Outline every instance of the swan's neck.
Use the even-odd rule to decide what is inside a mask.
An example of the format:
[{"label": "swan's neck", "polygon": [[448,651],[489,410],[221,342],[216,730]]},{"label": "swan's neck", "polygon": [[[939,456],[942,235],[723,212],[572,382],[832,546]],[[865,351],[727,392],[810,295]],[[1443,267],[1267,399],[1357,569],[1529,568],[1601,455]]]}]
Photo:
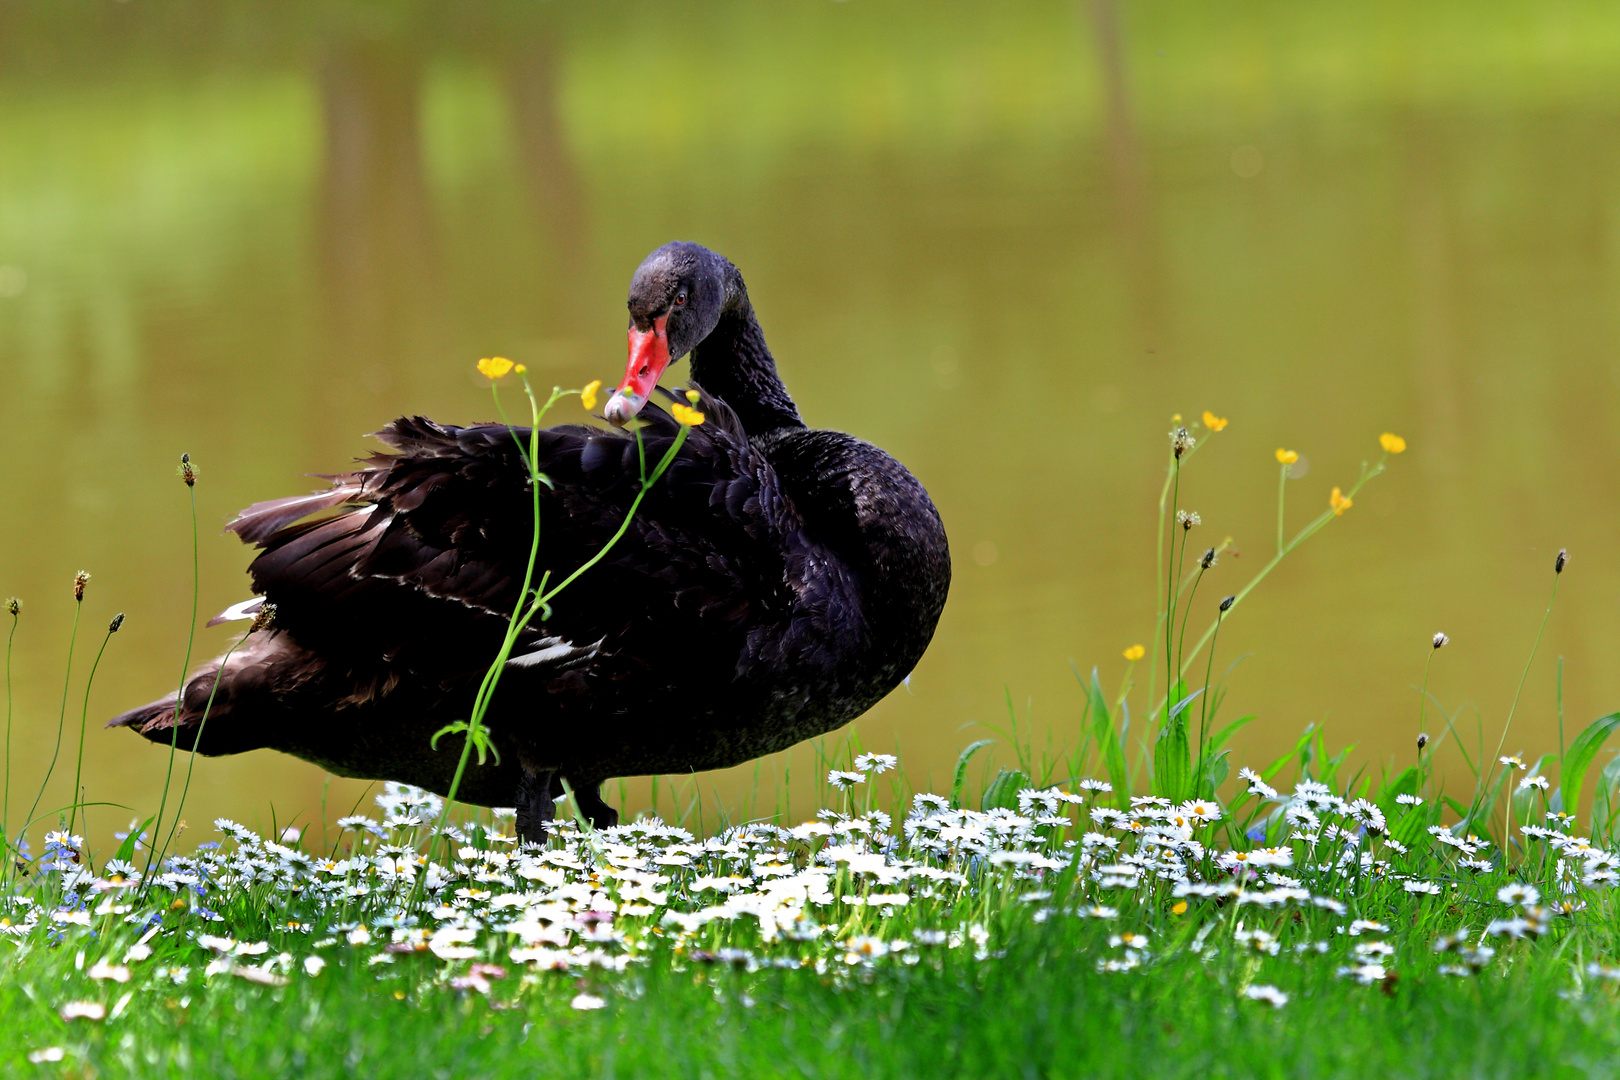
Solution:
[{"label": "swan's neck", "polygon": [[732,407],[750,437],[785,428],[806,427],[776,370],[776,365],[745,293],[724,311],[714,330],[691,351],[691,374],[694,381]]}]

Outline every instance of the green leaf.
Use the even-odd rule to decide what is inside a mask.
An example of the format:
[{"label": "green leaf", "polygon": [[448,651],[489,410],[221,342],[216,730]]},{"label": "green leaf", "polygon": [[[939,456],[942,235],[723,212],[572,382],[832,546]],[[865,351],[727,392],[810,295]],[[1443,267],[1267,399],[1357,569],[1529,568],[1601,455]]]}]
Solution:
[{"label": "green leaf", "polygon": [[438,742],[443,736],[467,731],[470,727],[465,720],[457,720],[443,727],[433,734],[430,739],[430,748],[436,751]]},{"label": "green leaf", "polygon": [[1178,801],[1187,797],[1187,790],[1191,764],[1190,746],[1185,726],[1172,723],[1161,727],[1154,749],[1154,793]]},{"label": "green leaf", "polygon": [[1385,815],[1389,825],[1389,836],[1409,847],[1421,841],[1429,823],[1430,815],[1426,804],[1417,806],[1399,803],[1397,799],[1401,795],[1416,795],[1422,777],[1416,766],[1410,766],[1390,781],[1386,782],[1374,800]]},{"label": "green leaf", "polygon": [[1208,751],[1211,755],[1220,750],[1231,737],[1258,717],[1256,713],[1232,721],[1209,739]]},{"label": "green leaf", "polygon": [[134,859],[136,845],[140,836],[151,824],[154,819],[154,815],[130,831],[115,852],[113,858],[125,862],[130,862]]},{"label": "green leaf", "polygon": [[489,756],[493,756],[498,765],[500,761],[500,754],[491,739],[487,727],[480,725],[475,728],[466,721],[457,720],[438,730],[430,739],[430,748],[436,750],[439,739],[446,735],[467,732],[477,758],[477,763],[482,767]]},{"label": "green leaf", "polygon": [[1600,775],[1599,785],[1594,795],[1592,834],[1595,841],[1600,837],[1607,840],[1617,817],[1620,817],[1620,755],[1616,755],[1605,767]]},{"label": "green leaf", "polygon": [[951,792],[951,808],[960,808],[961,804],[960,798],[965,784],[967,770],[971,759],[980,750],[995,743],[993,739],[983,739],[972,743],[961,752],[955,770]]},{"label": "green leaf", "polygon": [[1016,811],[1018,803],[1017,795],[1020,790],[1034,786],[1030,778],[1025,772],[1002,767],[987,787],[981,799],[981,811],[988,811],[997,807]]},{"label": "green leaf", "polygon": [[1404,794],[1411,795],[1417,794],[1420,775],[1416,766],[1409,766],[1392,781],[1387,782],[1377,796],[1378,805],[1389,816],[1399,804],[1396,801],[1397,796]]},{"label": "green leaf", "polygon": [[1591,764],[1606,739],[1620,724],[1620,712],[1615,712],[1596,720],[1580,733],[1570,746],[1561,764],[1561,788],[1564,793],[1564,809],[1572,814],[1578,811],[1581,790]]},{"label": "green leaf", "polygon": [[1203,691],[1188,693],[1186,681],[1182,680],[1176,682],[1166,702],[1166,712],[1158,733],[1153,752],[1153,780],[1155,793],[1178,801],[1192,796],[1192,765],[1187,716],[1191,704]]}]

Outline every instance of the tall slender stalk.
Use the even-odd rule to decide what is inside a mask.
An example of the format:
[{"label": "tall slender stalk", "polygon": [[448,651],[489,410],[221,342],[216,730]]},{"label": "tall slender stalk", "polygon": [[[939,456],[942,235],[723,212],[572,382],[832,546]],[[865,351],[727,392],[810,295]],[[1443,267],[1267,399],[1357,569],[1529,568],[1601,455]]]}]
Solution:
[{"label": "tall slender stalk", "polygon": [[1226,597],[1219,605],[1210,651],[1206,663],[1206,676],[1200,703],[1200,719],[1198,765],[1199,771],[1197,793],[1203,798],[1203,779],[1207,774],[1208,764],[1205,759],[1207,722],[1210,706],[1210,686],[1215,648],[1218,641],[1218,632],[1225,613],[1229,610],[1234,601],[1234,597]]},{"label": "tall slender stalk", "polygon": [[1285,544],[1285,515],[1284,511],[1286,483],[1290,474],[1291,464],[1283,463],[1280,470],[1278,493],[1277,524],[1277,550],[1279,554],[1283,551]]},{"label": "tall slender stalk", "polygon": [[1426,659],[1423,681],[1420,690],[1420,710],[1417,734],[1417,741],[1419,761],[1419,790],[1422,790],[1426,779],[1422,765],[1422,754],[1427,738],[1424,726],[1427,698],[1427,685],[1434,655],[1441,648],[1450,641],[1445,633],[1436,633],[1432,641],[1432,648]]},{"label": "tall slender stalk", "polygon": [[[65,725],[65,715],[71,678],[72,659],[75,651],[77,629],[82,611],[82,603],[85,585],[90,577],[86,572],[80,571],[76,576],[74,582],[75,606],[64,678],[57,735],[51,759],[26,820],[32,823],[36,811],[45,791],[58,759]],[[74,800],[78,799],[75,791]]]},{"label": "tall slender stalk", "polygon": [[[200,563],[195,492],[197,473],[188,453],[182,453],[180,474],[187,487],[189,495],[193,549],[192,612],[188,630],[188,637],[171,728],[171,742],[159,809],[151,820],[153,840],[160,832],[173,773],[174,763],[178,747],[179,712],[182,705],[193,652],[200,600]],[[143,893],[149,879],[156,848],[156,843],[148,845],[148,857],[142,873]]]},{"label": "tall slender stalk", "polygon": [[[1166,533],[1166,520],[1169,499],[1173,482],[1179,471],[1179,459],[1172,455],[1170,467],[1166,471],[1165,478],[1158,501],[1158,514],[1155,573],[1156,579],[1156,611],[1154,633],[1155,640],[1165,620],[1165,597],[1167,592],[1164,563],[1164,544]],[[1147,692],[1149,701],[1153,700],[1156,680],[1156,663],[1149,662]]]},{"label": "tall slender stalk", "polygon": [[1181,656],[1184,651],[1186,628],[1190,620],[1190,612],[1203,575],[1214,563],[1217,549],[1211,548],[1200,559],[1189,595],[1188,602],[1184,610],[1177,646],[1177,669],[1181,668],[1182,664]]},{"label": "tall slender stalk", "polygon": [[[1176,680],[1174,669],[1174,658],[1171,648],[1171,642],[1174,629],[1174,614],[1177,602],[1177,592],[1173,587],[1175,571],[1175,553],[1172,539],[1172,549],[1170,563],[1170,578],[1165,581],[1165,602],[1163,606],[1167,677],[1166,698],[1173,694]],[[1173,509],[1179,502],[1179,481],[1181,452],[1178,447],[1173,464],[1174,478],[1171,504]],[[1174,529],[1176,519],[1172,515],[1170,528]]]},{"label": "tall slender stalk", "polygon": [[[1305,526],[1244,585],[1234,597],[1233,606],[1240,604],[1247,595],[1264,580],[1275,567],[1291,552],[1338,516],[1338,512],[1332,507],[1319,515]],[[1364,467],[1361,476],[1345,497],[1353,498],[1369,481],[1382,473],[1389,454],[1387,450],[1371,468]],[[1183,672],[1186,664],[1190,664],[1209,642],[1215,630],[1216,623],[1212,622],[1183,661]],[[1155,702],[1154,713],[1165,707],[1163,698]]]},{"label": "tall slender stalk", "polygon": [[[1516,690],[1496,751],[1492,756],[1496,761],[1482,763],[1486,769],[1487,786],[1500,764],[1501,753],[1526,681],[1555,603],[1562,571],[1567,563],[1567,552],[1562,548],[1555,559],[1555,579],[1550,597]],[[1502,841],[1502,849],[1505,860],[1508,851],[1511,804],[1511,792],[1509,792],[1507,813],[1504,818],[1504,833]]]},{"label": "tall slender stalk", "polygon": [[0,830],[6,841],[10,842],[9,819],[9,802],[11,775],[11,757],[13,712],[12,660],[15,634],[20,620],[21,602],[14,597],[7,599],[6,609],[14,621],[7,637],[6,666],[6,687],[7,709],[5,747],[4,805],[0,805]]},{"label": "tall slender stalk", "polygon": [[[229,659],[254,633],[271,625],[275,614],[274,604],[265,603],[261,608],[245,635],[230,646],[219,662],[205,707],[199,720],[197,732],[194,738],[183,785],[169,832],[155,858],[159,868],[168,849],[177,834],[206,725]],[[153,830],[153,841],[157,836],[157,829]],[[178,730],[178,708],[175,725]]]},{"label": "tall slender stalk", "polygon": [[86,684],[82,709],[73,791],[73,799],[68,830],[71,834],[75,830],[77,819],[77,813],[82,795],[81,789],[83,756],[90,694],[99,664],[112,635],[117,632],[123,623],[125,617],[123,613],[118,613],[112,620],[94,659]]}]

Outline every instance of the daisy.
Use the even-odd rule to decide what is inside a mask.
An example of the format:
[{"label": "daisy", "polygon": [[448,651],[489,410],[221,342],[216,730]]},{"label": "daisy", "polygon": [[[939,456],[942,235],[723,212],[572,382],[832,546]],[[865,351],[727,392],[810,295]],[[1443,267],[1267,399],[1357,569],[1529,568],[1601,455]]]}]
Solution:
[{"label": "daisy", "polygon": [[855,784],[867,782],[865,773],[835,770],[828,773],[827,782],[834,788],[841,791],[847,790]]}]

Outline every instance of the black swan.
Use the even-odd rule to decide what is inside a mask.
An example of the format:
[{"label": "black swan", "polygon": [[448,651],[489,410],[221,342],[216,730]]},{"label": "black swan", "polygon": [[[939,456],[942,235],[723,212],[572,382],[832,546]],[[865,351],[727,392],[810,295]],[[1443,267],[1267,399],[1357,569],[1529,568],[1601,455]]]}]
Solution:
[{"label": "black swan", "polygon": [[[514,650],[486,719],[499,759],[470,765],[456,796],[475,805],[517,805],[521,839],[541,840],[565,778],[594,826],[617,823],[598,788],[609,777],[729,767],[837,728],[869,708],[909,675],[932,637],[946,599],[951,569],[943,523],[921,484],[888,454],[845,433],[807,428],[778,375],[738,269],[697,244],[675,242],[655,250],[636,270],[629,293],[629,357],[625,378],[603,410],[615,427],[568,425],[540,430],[541,534],[539,565],[558,580],[593,556],[621,524],[641,481],[637,442],[622,426],[637,417],[648,461],[658,461],[681,428],[651,399],[663,369],[689,351],[696,408],[704,414],[611,553],[555,599],[549,619],[533,624]],[[416,417],[397,420],[377,435],[389,447],[317,494],[256,504],[227,527],[262,550],[249,567],[257,599],[225,613],[240,618],[268,600],[276,606],[273,627],[191,678],[178,711],[173,696],[113,719],[155,742],[214,756],[271,747],[347,777],[404,781],[445,794],[459,758],[459,737],[431,749],[432,733],[467,714],[518,599],[533,537],[531,484],[511,429],[499,424],[453,427]],[[205,725],[200,723],[217,676],[218,688]]]}]

